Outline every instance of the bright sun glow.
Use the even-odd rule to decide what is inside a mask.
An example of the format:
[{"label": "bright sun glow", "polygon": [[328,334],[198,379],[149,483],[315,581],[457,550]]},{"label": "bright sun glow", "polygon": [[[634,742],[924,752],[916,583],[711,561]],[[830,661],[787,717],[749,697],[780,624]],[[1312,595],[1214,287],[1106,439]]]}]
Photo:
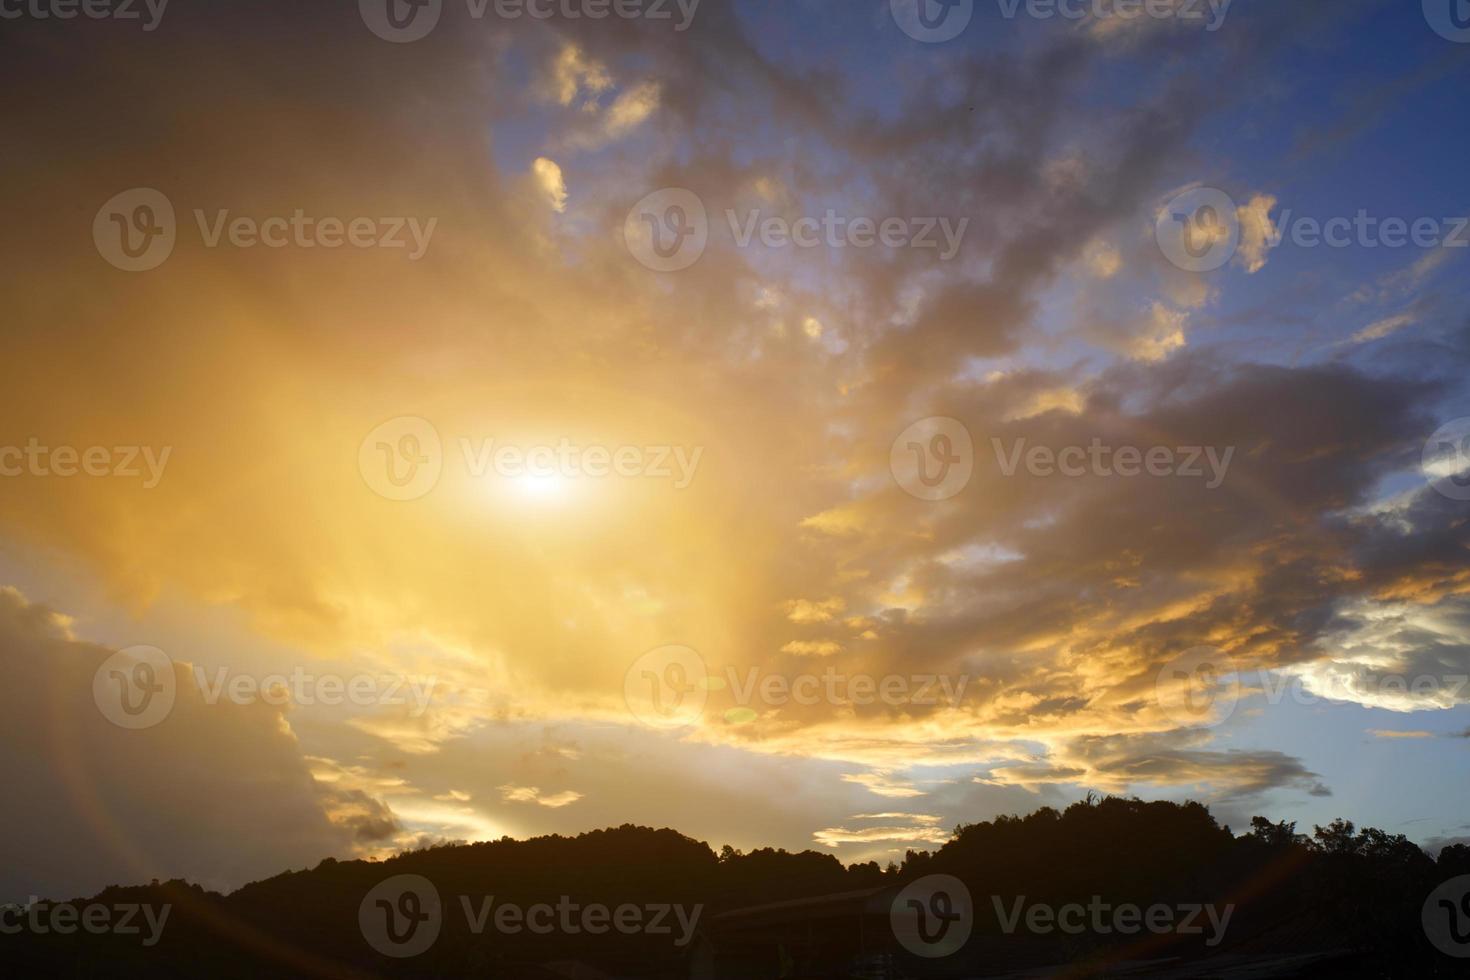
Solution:
[{"label": "bright sun glow", "polygon": [[548,502],[565,499],[570,494],[572,481],[566,477],[558,475],[547,475],[525,474],[510,479],[510,483],[517,495],[525,499]]}]

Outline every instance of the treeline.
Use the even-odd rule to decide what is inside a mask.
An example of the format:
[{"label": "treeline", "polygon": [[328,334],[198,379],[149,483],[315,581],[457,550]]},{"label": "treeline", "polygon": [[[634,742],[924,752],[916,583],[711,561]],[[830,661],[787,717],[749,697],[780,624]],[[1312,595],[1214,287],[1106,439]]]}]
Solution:
[{"label": "treeline", "polygon": [[[927,976],[975,976],[1068,963],[1070,976],[1103,975],[1123,962],[1217,963],[1232,958],[1336,954],[1314,973],[1305,965],[1300,975],[1384,977],[1465,976],[1467,961],[1449,958],[1429,944],[1420,918],[1425,899],[1441,882],[1470,873],[1470,848],[1453,845],[1432,859],[1408,839],[1338,821],[1309,833],[1258,817],[1242,837],[1219,825],[1203,805],[1091,797],[1077,805],[957,827],[952,840],[933,852],[909,852],[901,864],[845,866],[830,854],[768,849],[720,852],[675,832],[629,826],[564,837],[434,846],[379,862],[326,860],[311,870],[284,873],[223,896],[180,881],[111,889],[69,905],[168,904],[171,913],[156,943],[145,947],[136,935],[20,931],[0,936],[0,961],[11,976],[344,977],[589,976],[668,978],[701,975],[701,946],[718,940],[722,912],[900,887],[931,875],[953,875],[968,887],[975,907],[974,934],[962,950],[944,961],[924,964]],[[1027,903],[1229,904],[1235,910],[1222,942],[1207,947],[1202,937],[1045,934],[1003,930],[992,908],[1024,897]],[[494,905],[554,903],[566,895],[581,904],[700,907],[699,941],[676,948],[667,935],[474,932],[468,912],[492,896]],[[443,902],[442,930],[430,948],[408,959],[382,955],[366,943],[358,915],[365,896],[382,880],[415,874],[431,881]],[[857,974],[807,972],[783,948],[770,976],[849,976]],[[893,976],[907,975],[903,959],[881,959]],[[791,905],[792,924],[822,905]]]}]

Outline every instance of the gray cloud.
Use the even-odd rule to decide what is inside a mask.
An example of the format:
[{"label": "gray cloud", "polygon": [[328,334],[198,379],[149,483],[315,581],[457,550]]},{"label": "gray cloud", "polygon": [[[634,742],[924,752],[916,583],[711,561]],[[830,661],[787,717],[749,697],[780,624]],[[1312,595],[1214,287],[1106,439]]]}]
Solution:
[{"label": "gray cloud", "polygon": [[327,819],[327,799],[314,783],[278,709],[263,705],[206,704],[183,664],[176,664],[177,699],[169,716],[153,728],[127,731],[108,722],[93,699],[93,674],[112,651],[71,639],[63,617],[8,590],[0,590],[0,652],[9,682],[0,689],[0,738],[7,749],[0,761],[0,780],[14,789],[5,813],[6,850],[24,860],[7,861],[0,875],[0,895],[7,901],[38,895],[61,899],[93,894],[106,885],[179,877],[222,890],[287,868],[307,866],[328,855],[347,853],[352,834]]}]

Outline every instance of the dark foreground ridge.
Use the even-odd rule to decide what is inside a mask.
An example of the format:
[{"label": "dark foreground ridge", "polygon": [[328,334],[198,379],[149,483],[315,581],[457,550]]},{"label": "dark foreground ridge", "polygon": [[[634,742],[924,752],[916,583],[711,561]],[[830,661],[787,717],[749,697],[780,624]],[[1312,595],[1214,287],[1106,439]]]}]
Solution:
[{"label": "dark foreground ridge", "polygon": [[1200,805],[1107,798],[958,828],[954,839],[933,853],[909,852],[901,866],[843,865],[829,854],[770,850],[721,852],[672,831],[627,826],[577,836],[438,846],[379,862],[326,860],[313,869],[282,874],[223,896],[180,881],[107,889],[91,899],[5,910],[0,945],[2,972],[13,977],[197,977],[864,978],[1020,976],[1257,977],[1465,977],[1470,971],[1470,877],[1470,848],[1455,844],[1432,859],[1408,839],[1338,821],[1307,836],[1257,817],[1249,834],[1237,838]]}]

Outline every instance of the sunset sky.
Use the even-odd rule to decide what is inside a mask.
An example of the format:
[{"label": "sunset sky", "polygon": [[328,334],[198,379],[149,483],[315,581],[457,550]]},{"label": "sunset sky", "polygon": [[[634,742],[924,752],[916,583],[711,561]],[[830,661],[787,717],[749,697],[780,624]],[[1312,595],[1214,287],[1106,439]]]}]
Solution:
[{"label": "sunset sky", "polygon": [[[423,37],[388,39],[370,1],[172,2],[157,20],[5,18],[3,313],[0,481],[0,774],[6,842],[0,901],[178,876],[221,890],[328,857],[381,856],[421,844],[650,824],[741,849],[769,845],[883,862],[946,841],[953,826],[1108,792],[1205,803],[1238,833],[1256,813],[1310,827],[1342,815],[1433,846],[1470,833],[1470,490],[1453,478],[1470,465],[1470,188],[1470,45],[1439,30],[1417,0],[1165,2],[1175,17],[1041,17],[982,0],[955,37],[928,41],[898,0],[670,0],[667,18],[510,18],[453,0]],[[109,719],[94,681],[114,650],[162,650],[178,686],[167,718],[136,729]],[[199,689],[202,677],[389,678],[408,704],[243,703]],[[1204,476],[1043,471],[1007,460],[1014,447],[1093,446],[1197,449]],[[1171,260],[1172,203],[1210,191],[1233,202],[1227,262],[1198,272]],[[934,240],[794,243],[759,231],[766,218],[814,229],[830,213]],[[830,673],[909,685],[893,699],[781,698],[751,688]],[[107,235],[161,228],[171,207],[172,252],[135,272]],[[1228,695],[1183,713],[1168,687],[1203,656]],[[930,494],[905,466],[910,447],[958,453],[959,481]],[[26,447],[107,448],[111,475],[63,475]],[[495,451],[548,447],[596,471],[509,473]],[[680,228],[708,240],[688,267],[664,269],[645,235]],[[693,700],[659,719],[637,692],[667,681]],[[1341,245],[1302,235],[1301,220],[1353,222]],[[365,244],[330,245],[322,220],[359,226]],[[1389,218],[1425,232],[1390,246]]]}]

